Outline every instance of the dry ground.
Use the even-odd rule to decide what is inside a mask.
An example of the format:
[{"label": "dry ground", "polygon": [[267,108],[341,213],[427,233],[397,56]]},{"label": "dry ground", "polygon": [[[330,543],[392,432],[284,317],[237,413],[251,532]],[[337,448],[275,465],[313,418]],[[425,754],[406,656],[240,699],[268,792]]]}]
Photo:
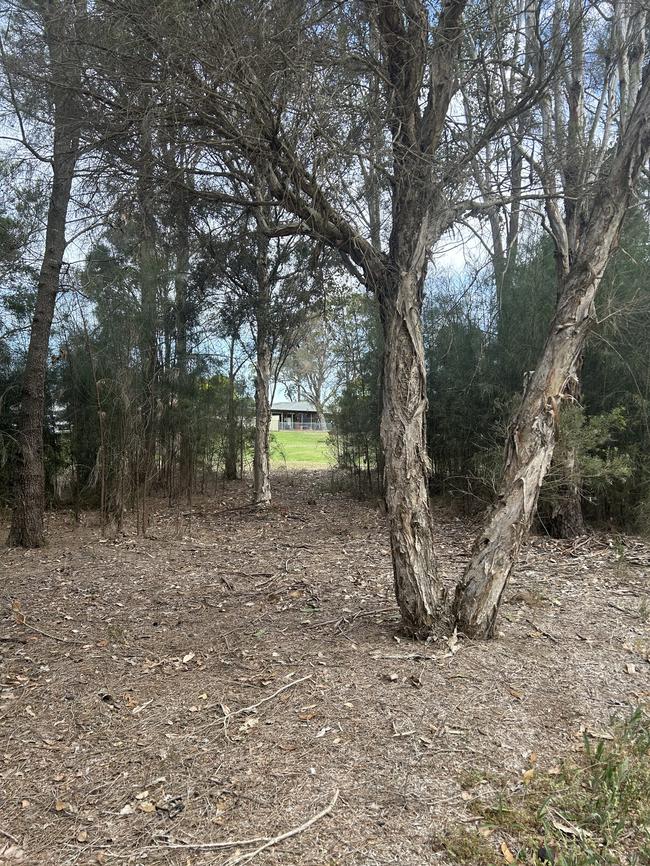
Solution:
[{"label": "dry ground", "polygon": [[[448,862],[432,840],[452,827],[472,825],[472,802],[493,777],[518,785],[534,751],[543,772],[580,744],[581,730],[599,734],[613,714],[623,716],[650,696],[647,607],[650,549],[637,539],[620,544],[598,536],[572,544],[532,538],[503,605],[500,640],[485,644],[439,639],[424,646],[401,637],[394,603],[384,517],[376,504],[355,502],[327,491],[327,477],[307,473],[281,478],[276,491],[279,505],[269,515],[230,510],[250,493],[243,485],[195,504],[192,518],[158,505],[148,539],[127,535],[103,542],[91,516],[81,528],[63,513],[49,516],[50,547],[37,551],[11,550],[0,555],[3,594],[0,630],[0,848],[6,861],[34,864],[238,864],[264,842],[227,849],[199,847],[222,841],[272,837],[302,824],[336,801],[329,812],[306,829],[254,856],[254,864],[421,866]],[[450,581],[459,574],[471,540],[471,527],[445,512],[437,512],[440,563]]]}]

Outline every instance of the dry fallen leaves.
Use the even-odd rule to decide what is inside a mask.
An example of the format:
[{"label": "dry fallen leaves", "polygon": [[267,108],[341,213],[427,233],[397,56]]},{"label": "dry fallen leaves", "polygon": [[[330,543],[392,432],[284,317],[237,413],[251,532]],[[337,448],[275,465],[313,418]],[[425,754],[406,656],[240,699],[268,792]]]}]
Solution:
[{"label": "dry fallen leaves", "polygon": [[6,845],[3,847],[0,843],[0,863],[20,863],[25,861],[25,851],[17,845],[13,844]]},{"label": "dry fallen leaves", "polygon": [[505,863],[511,864],[511,863],[515,862],[515,857],[509,848],[506,842],[502,842],[500,848]]}]

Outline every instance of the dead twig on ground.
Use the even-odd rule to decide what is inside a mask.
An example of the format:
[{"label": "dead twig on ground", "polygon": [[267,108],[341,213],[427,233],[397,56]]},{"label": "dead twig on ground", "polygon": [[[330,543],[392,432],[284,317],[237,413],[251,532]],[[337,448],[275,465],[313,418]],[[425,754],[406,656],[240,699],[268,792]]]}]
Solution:
[{"label": "dead twig on ground", "polygon": [[229,858],[222,866],[235,866],[248,862],[265,850],[275,845],[304,831],[331,812],[337,802],[340,790],[336,789],[333,798],[327,806],[311,818],[299,826],[291,829],[284,833],[270,839],[253,851]]},{"label": "dead twig on ground", "polygon": [[162,847],[170,849],[205,850],[216,850],[262,843],[270,841],[269,837],[258,837],[249,839],[204,843],[199,843],[183,841],[177,841],[169,840],[164,837],[154,837],[155,845],[149,846],[151,848],[158,848]]},{"label": "dead twig on ground", "polygon": [[397,609],[393,606],[370,611],[359,611],[356,613],[349,619],[345,616],[334,619],[307,624],[307,628],[313,628],[318,626],[322,626],[330,624],[339,624],[343,622],[347,622],[352,625],[358,618],[371,616],[389,612],[397,614]]},{"label": "dead twig on ground", "polygon": [[20,624],[26,628],[53,640],[63,643],[78,645],[83,645],[84,642],[65,637],[61,637],[45,631],[25,621]]},{"label": "dead twig on ground", "polygon": [[271,700],[281,693],[292,687],[312,678],[311,673],[297,680],[292,681],[286,684],[268,696],[262,699],[256,703],[227,713],[222,717],[214,721],[218,722],[227,722],[235,716],[245,713],[250,713]]}]

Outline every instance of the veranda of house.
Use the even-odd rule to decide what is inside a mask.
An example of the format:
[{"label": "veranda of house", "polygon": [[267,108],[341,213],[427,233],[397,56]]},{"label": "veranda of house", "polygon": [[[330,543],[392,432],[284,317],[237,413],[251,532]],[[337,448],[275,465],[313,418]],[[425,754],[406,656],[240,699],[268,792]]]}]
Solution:
[{"label": "veranda of house", "polygon": [[317,411],[313,405],[306,401],[283,402],[275,402],[272,406],[271,430],[321,431],[330,429],[330,423],[327,419],[323,422],[319,417]]}]

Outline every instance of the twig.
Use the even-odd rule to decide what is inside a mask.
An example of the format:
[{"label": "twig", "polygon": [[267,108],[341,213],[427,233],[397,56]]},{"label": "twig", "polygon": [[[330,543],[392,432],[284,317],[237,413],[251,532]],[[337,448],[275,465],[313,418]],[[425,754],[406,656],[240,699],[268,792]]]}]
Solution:
[{"label": "twig", "polygon": [[294,686],[304,681],[312,678],[311,674],[290,682],[280,688],[268,696],[256,703],[230,712],[215,721],[222,722],[227,722],[233,717],[243,713],[251,712],[272,699],[281,693]]},{"label": "twig", "polygon": [[83,645],[84,642],[64,637],[60,637],[54,634],[47,632],[32,625],[25,620],[22,616],[19,625],[20,625],[44,636],[59,642],[70,644]]},{"label": "twig", "polygon": [[436,656],[415,652],[417,653],[403,654],[377,654],[373,653],[369,654],[369,658],[376,660],[405,660],[428,661],[435,661],[439,660]]},{"label": "twig", "polygon": [[304,831],[332,811],[338,799],[339,791],[337,788],[330,803],[322,810],[300,826],[291,829],[282,834],[270,839],[262,845],[253,851],[228,859],[222,866],[235,866],[248,862],[265,850],[279,843]]},{"label": "twig", "polygon": [[357,618],[366,617],[388,612],[397,613],[396,607],[392,606],[369,611],[357,611],[349,620],[346,616],[324,621],[320,621],[308,624],[307,628],[311,628],[336,623],[349,622],[351,625]]},{"label": "twig", "polygon": [[269,837],[261,837],[242,840],[207,843],[177,842],[169,842],[161,838],[154,838],[157,844],[149,847],[157,848],[162,847],[173,849],[212,850],[255,844],[269,841]]},{"label": "twig", "polygon": [[4,830],[0,827],[0,835],[4,836],[17,845],[19,845],[19,840],[9,832]]},{"label": "twig", "polygon": [[629,616],[634,616],[635,612],[623,608],[608,600],[607,605],[616,610]]},{"label": "twig", "polygon": [[527,621],[541,634],[546,637],[554,643],[559,643],[558,639],[553,635],[543,629],[536,623],[532,619]]}]

